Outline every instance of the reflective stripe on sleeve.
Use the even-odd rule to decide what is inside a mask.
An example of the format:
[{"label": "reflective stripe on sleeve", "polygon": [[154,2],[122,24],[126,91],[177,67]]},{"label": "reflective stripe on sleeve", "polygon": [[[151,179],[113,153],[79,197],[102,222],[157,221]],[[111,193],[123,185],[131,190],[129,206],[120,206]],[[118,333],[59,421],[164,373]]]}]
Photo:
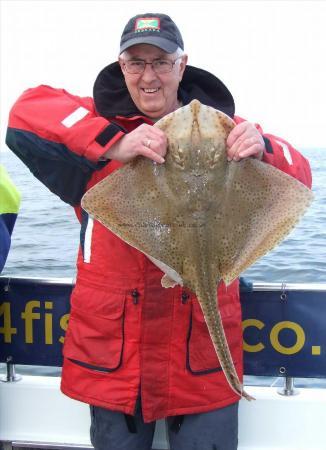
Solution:
[{"label": "reflective stripe on sleeve", "polygon": [[92,234],[94,221],[93,218],[89,217],[88,216],[88,220],[85,234],[84,249],[84,262],[86,263],[90,263],[91,258],[91,254]]},{"label": "reflective stripe on sleeve", "polygon": [[276,141],[282,148],[284,156],[287,161],[289,165],[293,165],[293,162],[291,154],[288,147],[284,142],[276,140]]},{"label": "reflective stripe on sleeve", "polygon": [[61,123],[66,127],[69,128],[71,127],[80,120],[84,118],[90,111],[83,107],[78,107],[75,111],[70,114],[64,119],[63,119]]}]

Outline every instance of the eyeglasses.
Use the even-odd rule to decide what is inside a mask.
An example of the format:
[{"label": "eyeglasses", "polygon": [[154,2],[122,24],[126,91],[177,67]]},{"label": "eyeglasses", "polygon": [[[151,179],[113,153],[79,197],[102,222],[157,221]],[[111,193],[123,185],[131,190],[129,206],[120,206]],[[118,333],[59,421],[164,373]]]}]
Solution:
[{"label": "eyeglasses", "polygon": [[140,74],[144,72],[146,65],[151,65],[153,71],[157,74],[162,74],[171,72],[177,60],[181,58],[181,56],[172,61],[164,59],[156,59],[151,62],[147,62],[144,60],[139,59],[135,60],[130,60],[124,61],[124,65],[128,73],[133,74]]}]

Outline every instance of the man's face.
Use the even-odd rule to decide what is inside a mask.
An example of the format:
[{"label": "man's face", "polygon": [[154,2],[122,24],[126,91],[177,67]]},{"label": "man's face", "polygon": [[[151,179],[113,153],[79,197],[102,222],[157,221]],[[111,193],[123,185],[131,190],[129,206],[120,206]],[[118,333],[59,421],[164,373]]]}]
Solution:
[{"label": "man's face", "polygon": [[137,108],[148,117],[154,119],[160,118],[178,108],[177,90],[184,72],[187,60],[187,56],[185,55],[178,59],[174,65],[171,72],[160,74],[155,73],[151,65],[147,64],[143,73],[137,74],[128,73],[125,65],[125,61],[132,61],[142,60],[149,63],[159,59],[168,60],[174,62],[177,58],[175,54],[169,54],[154,46],[146,44],[141,44],[130,47],[119,60],[128,90]]}]

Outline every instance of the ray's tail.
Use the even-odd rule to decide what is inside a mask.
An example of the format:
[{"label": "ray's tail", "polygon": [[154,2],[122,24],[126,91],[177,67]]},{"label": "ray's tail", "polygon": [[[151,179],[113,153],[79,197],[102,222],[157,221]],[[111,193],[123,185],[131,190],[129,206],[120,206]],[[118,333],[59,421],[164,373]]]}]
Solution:
[{"label": "ray's tail", "polygon": [[216,297],[216,287],[214,287],[214,294],[210,295],[198,295],[198,299],[206,321],[207,325],[213,344],[215,350],[225,376],[232,390],[247,400],[254,400],[254,398],[244,391],[242,383],[240,381],[234,365],[223,326],[221,315],[216,305],[218,304]]}]

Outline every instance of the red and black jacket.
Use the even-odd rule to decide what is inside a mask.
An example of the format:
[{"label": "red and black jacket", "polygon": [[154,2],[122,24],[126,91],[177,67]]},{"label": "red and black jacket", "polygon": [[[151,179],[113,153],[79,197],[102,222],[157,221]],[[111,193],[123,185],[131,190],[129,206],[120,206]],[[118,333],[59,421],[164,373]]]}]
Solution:
[{"label": "red and black jacket", "polygon": [[[229,387],[218,361],[198,302],[194,295],[178,286],[172,289],[163,289],[160,283],[163,273],[142,254],[122,241],[80,209],[80,200],[85,191],[122,165],[116,161],[102,160],[103,156],[117,140],[144,122],[152,124],[136,107],[129,94],[118,62],[103,69],[94,84],[94,99],[74,96],[62,89],[55,89],[44,85],[25,91],[13,107],[10,114],[7,143],[12,150],[49,189],[74,207],[81,224],[81,234],[76,285],[72,295],[70,320],[65,339],[61,390],[71,397],[85,402],[130,414],[134,412],[136,400],[141,390],[143,416],[146,422],[168,416],[207,411],[238,401],[238,397]],[[226,113],[237,122],[243,120],[234,116],[234,102],[231,94],[221,81],[207,71],[187,66],[177,95],[184,105],[196,98],[202,102]],[[222,282],[218,289],[219,305],[226,334],[235,365],[242,378],[242,347],[241,314],[237,281],[226,287]],[[311,177],[309,165],[305,158],[283,139],[261,132],[267,146],[263,159],[311,187]]]}]

